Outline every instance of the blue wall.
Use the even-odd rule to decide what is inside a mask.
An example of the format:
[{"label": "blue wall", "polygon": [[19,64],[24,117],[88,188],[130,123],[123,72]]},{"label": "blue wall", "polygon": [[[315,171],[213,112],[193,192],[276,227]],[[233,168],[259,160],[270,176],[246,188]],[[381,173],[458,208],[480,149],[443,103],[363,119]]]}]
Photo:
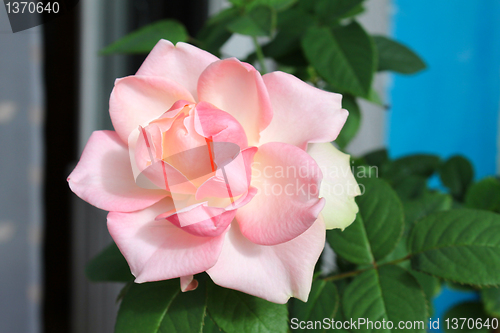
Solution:
[{"label": "blue wall", "polygon": [[428,65],[428,69],[421,73],[413,76],[405,76],[395,75],[389,92],[391,108],[389,120],[388,144],[391,155],[395,157],[416,152],[431,152],[446,158],[459,152],[472,160],[478,177],[495,174],[496,167],[498,118],[500,95],[500,1],[496,0],[440,0],[436,1],[426,0],[394,0],[393,31],[394,38],[403,42],[421,55]]},{"label": "blue wall", "polygon": [[[478,179],[496,173],[497,139],[500,92],[500,0],[433,0],[393,0],[394,11],[393,20],[393,37],[405,43],[420,54],[429,67],[422,73],[412,76],[394,75],[389,94],[391,108],[388,127],[388,147],[393,158],[416,152],[435,153],[445,158],[455,154],[462,154],[472,160]],[[442,317],[446,310],[455,304],[467,300],[479,298],[476,294],[455,291],[445,288],[434,302],[434,318]]]}]

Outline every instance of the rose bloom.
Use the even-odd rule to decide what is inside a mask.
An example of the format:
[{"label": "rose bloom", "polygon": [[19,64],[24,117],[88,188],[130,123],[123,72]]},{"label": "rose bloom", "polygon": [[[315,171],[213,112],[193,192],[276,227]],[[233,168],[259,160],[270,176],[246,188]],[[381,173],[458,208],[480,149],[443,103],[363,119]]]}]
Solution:
[{"label": "rose bloom", "polygon": [[315,265],[324,247],[326,229],[347,227],[353,221],[358,210],[354,198],[360,192],[350,169],[349,156],[337,150],[330,142],[335,141],[349,113],[341,108],[341,95],[317,89],[286,73],[274,72],[262,76],[255,68],[234,58],[222,60],[191,45],[160,40],[136,74],[116,80],[110,99],[110,115],[115,131],[97,131],[92,134],[75,169],[68,178],[69,186],[80,198],[101,209],[109,211],[107,221],[109,232],[127,261],[137,283],[179,278],[183,292],[198,286],[192,275],[206,271],[215,284],[257,296],[276,303],[285,303],[291,296],[307,301]]}]

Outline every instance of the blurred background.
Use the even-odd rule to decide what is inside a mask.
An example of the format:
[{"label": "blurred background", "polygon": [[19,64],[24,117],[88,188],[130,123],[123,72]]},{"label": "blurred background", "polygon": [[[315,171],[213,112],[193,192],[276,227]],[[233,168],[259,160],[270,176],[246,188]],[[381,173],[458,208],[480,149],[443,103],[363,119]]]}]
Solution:
[{"label": "blurred background", "polygon": [[[108,112],[108,100],[115,78],[134,74],[145,56],[99,56],[98,51],[129,32],[162,18],[175,18],[186,26],[190,35],[195,35],[206,19],[227,6],[224,0],[82,0],[73,10],[56,20],[22,32],[12,33],[5,6],[0,7],[0,333],[35,332],[112,332],[117,309],[116,298],[122,285],[88,283],[84,275],[84,264],[110,242],[105,221],[106,213],[88,205],[71,193],[66,181],[92,131],[111,127]],[[352,155],[359,155],[386,146],[393,158],[416,152],[435,153],[445,158],[460,153],[473,161],[476,178],[498,174],[499,159],[500,45],[500,0],[417,1],[397,0],[368,0],[360,21],[369,32],[388,35],[407,45],[424,59],[428,69],[416,75],[408,76],[377,74],[375,88],[384,101],[385,108],[366,102],[361,103],[363,117],[360,132],[347,148]],[[454,291],[445,288],[436,300],[434,317],[440,317],[446,308],[460,300],[478,298],[475,293]],[[233,36],[223,48],[224,54],[243,58],[254,50],[250,37]]]}]

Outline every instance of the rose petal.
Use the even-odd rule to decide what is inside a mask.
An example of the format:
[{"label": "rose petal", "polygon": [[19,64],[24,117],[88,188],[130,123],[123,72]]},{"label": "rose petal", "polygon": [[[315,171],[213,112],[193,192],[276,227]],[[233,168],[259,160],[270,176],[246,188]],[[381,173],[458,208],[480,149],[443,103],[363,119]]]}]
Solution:
[{"label": "rose petal", "polygon": [[309,294],[315,265],[323,249],[325,241],[325,228],[322,220],[318,219],[311,227],[298,237],[285,243],[272,246],[257,245],[246,239],[239,229],[237,224],[234,224],[226,235],[226,239],[222,251],[216,264],[211,268],[207,272],[215,283],[223,287],[234,289],[263,298],[269,301],[277,303],[286,303],[290,297],[296,297],[306,302]]},{"label": "rose petal", "polygon": [[195,290],[198,286],[198,281],[195,279],[194,279],[193,275],[189,275],[191,276],[186,276],[180,277],[180,279],[181,291],[184,292]]},{"label": "rose petal", "polygon": [[330,142],[336,139],[348,116],[348,112],[341,107],[342,95],[324,91],[309,85],[292,75],[281,72],[273,72],[262,76],[268,91],[273,109],[273,118],[269,126],[262,131],[259,144],[270,142],[282,142],[292,144],[305,150],[308,142]]},{"label": "rose petal", "polygon": [[268,143],[261,146],[255,155],[252,167],[252,185],[260,190],[250,203],[238,209],[236,217],[241,228],[241,232],[250,240],[255,243],[265,245],[274,245],[288,241],[298,236],[310,227],[317,218],[324,205],[324,199],[318,199],[319,186],[322,178],[321,171],[311,157],[298,147],[283,143]]},{"label": "rose petal", "polygon": [[196,274],[205,271],[214,265],[220,253],[224,239],[225,232],[217,237],[202,237],[194,236],[184,231],[165,220],[155,220],[156,216],[174,208],[171,198],[167,198],[146,209],[130,213],[122,213],[112,212],[108,214],[108,228],[112,237],[129,264],[132,273],[136,278],[137,283],[163,280]]},{"label": "rose petal", "polygon": [[96,131],[91,135],[78,164],[68,178],[69,185],[72,191],[84,200],[97,207],[109,211],[117,211],[128,212],[148,207],[165,197],[167,193],[162,190],[154,190],[141,188],[135,183],[131,167],[128,150],[115,132],[111,131]]},{"label": "rose petal", "polygon": [[245,132],[241,124],[232,116],[230,114],[215,107],[209,103],[205,102],[201,102],[196,105],[194,116],[194,126],[198,134],[199,134],[207,138],[211,138],[213,142],[229,142],[234,143],[240,147],[240,149],[245,149],[248,145]]},{"label": "rose petal", "polygon": [[194,101],[190,93],[183,87],[174,81],[159,77],[141,76],[129,76],[115,81],[115,86],[111,94],[110,101],[110,116],[114,127],[123,142],[128,143],[128,137],[139,125],[144,126],[149,122],[159,117],[172,107],[175,102],[179,100]]},{"label": "rose petal", "polygon": [[197,85],[198,79],[205,68],[211,63],[220,60],[211,54],[187,43],[179,42],[174,46],[170,41],[164,40],[160,40],[153,49],[137,72],[137,75],[156,76],[160,76],[174,81],[178,83],[189,91],[196,101],[197,99]]},{"label": "rose petal", "polygon": [[199,99],[210,103],[234,117],[244,128],[250,145],[255,145],[259,139],[259,132],[268,126],[271,121],[272,115],[272,110],[268,94],[260,73],[251,66],[247,64],[245,65],[235,58],[231,58],[212,63],[201,75],[198,84],[198,93]]},{"label": "rose petal", "polygon": [[326,204],[322,213],[325,223],[327,229],[339,228],[343,230],[353,222],[358,211],[358,207],[353,197],[361,194],[359,187],[350,168],[350,156],[339,151],[331,143],[315,143],[308,146],[308,152],[315,160],[323,172],[323,181],[320,188],[320,197],[326,198]]},{"label": "rose petal", "polygon": [[[233,220],[237,209],[245,205],[256,195],[256,188],[250,188],[248,191],[235,201],[230,203],[226,201],[216,202],[206,202],[195,204],[180,210],[176,202],[174,202],[176,207],[177,213],[170,212],[159,215],[156,220],[165,218],[173,224],[185,231],[196,236],[211,237],[217,236],[224,232]],[[184,203],[180,201],[179,206],[182,206]]]}]

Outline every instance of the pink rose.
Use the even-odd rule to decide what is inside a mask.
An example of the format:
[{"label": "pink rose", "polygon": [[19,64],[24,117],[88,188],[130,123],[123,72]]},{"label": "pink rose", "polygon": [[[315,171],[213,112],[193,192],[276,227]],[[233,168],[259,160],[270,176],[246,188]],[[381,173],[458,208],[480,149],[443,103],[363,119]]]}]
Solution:
[{"label": "pink rose", "polygon": [[216,284],[248,293],[278,303],[284,303],[292,296],[306,301],[310,290],[314,267],[325,244],[325,228],[344,228],[352,222],[357,212],[354,196],[360,193],[349,167],[349,157],[335,149],[329,142],[335,140],[349,113],[341,108],[341,95],[319,90],[288,74],[276,71],[263,76],[250,65],[234,58],[222,60],[189,44],[179,43],[175,45],[162,39],[152,51],[136,74],[116,81],[110,100],[110,115],[116,131],[97,131],[92,134],[77,166],[68,179],[72,191],[91,204],[108,211],[108,227],[111,235],[129,264],[137,283],[181,277],[181,290],[197,288],[194,274],[206,271]]}]

